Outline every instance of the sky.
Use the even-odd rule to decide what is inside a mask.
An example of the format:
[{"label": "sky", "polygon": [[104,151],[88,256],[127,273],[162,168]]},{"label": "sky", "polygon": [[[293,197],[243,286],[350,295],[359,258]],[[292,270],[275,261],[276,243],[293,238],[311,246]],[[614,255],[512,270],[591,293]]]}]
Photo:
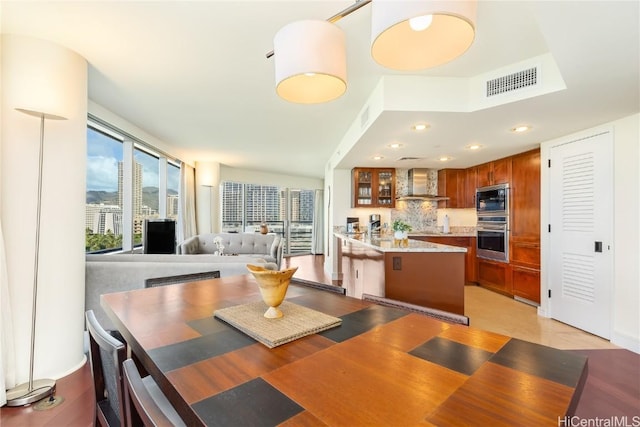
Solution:
[{"label": "sky", "polygon": [[[87,135],[87,191],[117,191],[118,179],[118,162],[122,161],[123,143],[88,128]],[[134,154],[134,160],[143,165],[143,187],[151,186],[158,187],[158,159],[137,150]],[[177,191],[179,187],[179,173],[177,168],[169,168],[168,188]]]}]

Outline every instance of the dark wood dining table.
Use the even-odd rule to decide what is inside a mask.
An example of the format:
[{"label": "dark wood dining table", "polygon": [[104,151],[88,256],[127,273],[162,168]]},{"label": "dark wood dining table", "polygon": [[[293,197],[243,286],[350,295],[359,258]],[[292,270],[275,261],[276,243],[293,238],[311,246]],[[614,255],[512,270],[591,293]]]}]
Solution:
[{"label": "dark wood dining table", "polygon": [[293,283],[289,286],[286,301],[341,318],[340,326],[270,349],[214,316],[214,310],[261,300],[257,284],[251,275],[238,276],[102,295],[101,305],[123,336],[140,367],[152,376],[188,425],[233,426],[315,425],[344,426],[476,425],[481,426],[557,426],[560,420],[573,414],[587,376],[587,360],[584,356],[469,327],[446,322],[427,316]]}]

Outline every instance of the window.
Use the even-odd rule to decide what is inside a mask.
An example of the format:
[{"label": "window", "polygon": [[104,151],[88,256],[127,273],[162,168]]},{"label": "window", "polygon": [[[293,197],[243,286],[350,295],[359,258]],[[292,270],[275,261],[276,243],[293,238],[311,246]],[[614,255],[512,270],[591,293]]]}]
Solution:
[{"label": "window", "polygon": [[[180,168],[177,162],[132,136],[115,128],[90,115],[87,131],[87,156],[86,245],[86,252],[107,252],[117,250],[131,250],[142,245],[142,234],[145,219],[159,218],[162,212],[164,217],[178,220],[178,208]],[[127,164],[132,164],[131,171],[127,170]],[[126,158],[133,159],[127,163]]]},{"label": "window", "polygon": [[169,162],[167,169],[167,218],[178,220],[179,198],[180,167]]},{"label": "window", "polygon": [[134,151],[133,200],[133,224],[134,246],[142,245],[142,236],[145,219],[154,219],[159,218],[159,159],[156,157],[136,147]]},{"label": "window", "polygon": [[123,142],[106,133],[101,132],[94,128],[87,127],[87,175],[85,240],[87,252],[107,251],[122,248],[122,206],[119,188],[120,176],[123,153]]},{"label": "window", "polygon": [[257,184],[244,184],[233,182],[222,182],[222,231],[229,232],[247,232],[256,231],[260,223],[265,222],[268,226],[270,232],[277,233],[285,237],[285,254],[291,254],[310,253],[312,240],[314,203],[314,190],[291,189]]}]

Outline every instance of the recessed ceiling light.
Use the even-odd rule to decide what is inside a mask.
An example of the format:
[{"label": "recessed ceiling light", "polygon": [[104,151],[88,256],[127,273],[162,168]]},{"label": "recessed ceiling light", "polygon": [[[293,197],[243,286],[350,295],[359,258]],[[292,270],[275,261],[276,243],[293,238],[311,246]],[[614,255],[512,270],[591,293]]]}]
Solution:
[{"label": "recessed ceiling light", "polygon": [[440,158],[439,156],[439,161],[444,162],[451,160],[452,160],[452,158],[447,156],[441,156]]},{"label": "recessed ceiling light", "polygon": [[511,129],[512,132],[516,133],[520,133],[525,132],[531,129],[531,127],[527,125],[520,125],[522,126],[517,126]]},{"label": "recessed ceiling light", "polygon": [[428,124],[424,123],[418,123],[412,126],[412,128],[413,130],[418,131],[423,131],[430,127]]},{"label": "recessed ceiling light", "polygon": [[373,160],[380,160],[384,158],[383,156],[377,155],[373,157]]},{"label": "recessed ceiling light", "polygon": [[465,147],[470,150],[477,150],[483,147],[479,144],[470,144]]},{"label": "recessed ceiling light", "polygon": [[398,143],[393,143],[388,145],[390,146],[389,147],[393,149],[396,149],[402,147],[402,144]]}]

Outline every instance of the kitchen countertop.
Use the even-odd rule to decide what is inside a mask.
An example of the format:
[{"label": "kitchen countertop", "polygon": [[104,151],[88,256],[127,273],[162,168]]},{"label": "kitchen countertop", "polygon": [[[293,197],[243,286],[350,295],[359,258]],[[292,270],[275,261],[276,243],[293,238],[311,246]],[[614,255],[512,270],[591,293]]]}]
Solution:
[{"label": "kitchen countertop", "polygon": [[460,229],[452,229],[450,233],[445,233],[438,229],[432,230],[423,230],[413,231],[408,233],[410,239],[412,236],[431,237],[476,237],[476,232],[475,228],[462,228]]},{"label": "kitchen countertop", "polygon": [[423,252],[427,253],[456,252],[466,253],[468,251],[463,247],[453,246],[415,240],[410,238],[405,243],[401,243],[391,237],[376,238],[378,237],[371,238],[363,234],[359,234],[349,235],[341,233],[334,233],[334,236],[353,243],[357,243],[381,252]]}]

